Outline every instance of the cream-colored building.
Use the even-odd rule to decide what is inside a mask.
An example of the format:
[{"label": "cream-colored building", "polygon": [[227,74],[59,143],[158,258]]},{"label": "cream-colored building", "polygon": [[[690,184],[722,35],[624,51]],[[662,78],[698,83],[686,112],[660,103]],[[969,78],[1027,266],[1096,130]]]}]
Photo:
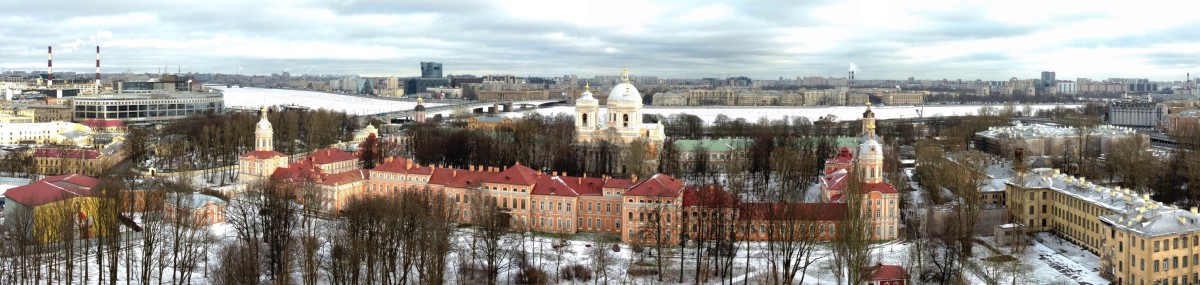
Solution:
[{"label": "cream-colored building", "polygon": [[835,89],[828,89],[824,90],[810,90],[804,92],[804,106],[817,106],[821,105],[828,106],[837,106],[846,105],[847,101],[847,94],[843,90]]},{"label": "cream-colored building", "polygon": [[278,168],[284,168],[288,167],[288,159],[287,155],[273,150],[273,128],[267,117],[267,110],[265,107],[260,110],[260,120],[256,125],[254,150],[243,154],[239,158],[239,173],[238,180],[244,183],[256,181],[270,176]]},{"label": "cream-colored building", "polygon": [[1007,183],[1008,201],[1011,221],[1023,224],[1031,231],[1051,231],[1100,256],[1102,276],[1117,284],[1194,284],[1200,273],[1200,267],[1196,267],[1200,254],[1200,216],[1194,207],[1191,211],[1176,208],[1150,199],[1149,195],[1141,195],[1128,189],[1101,186],[1082,178],[1065,175],[1050,169],[1036,169],[1027,173],[1021,173]]},{"label": "cream-colored building", "polygon": [[590,85],[585,87],[585,91],[580,98],[576,100],[575,120],[579,142],[592,142],[604,140],[615,142],[627,143],[637,140],[645,140],[655,148],[660,147],[665,139],[664,128],[661,123],[642,123],[642,97],[638,90],[628,81],[628,72],[622,72],[622,83],[618,84],[610,91],[604,113],[600,111],[599,101],[593,97],[590,91]]},{"label": "cream-colored building", "polygon": [[93,133],[91,128],[80,124],[67,122],[50,122],[46,123],[0,123],[0,144],[6,145],[21,144],[56,144],[79,145],[81,146],[90,144],[90,140],[76,140],[76,133],[83,133],[89,135]]}]

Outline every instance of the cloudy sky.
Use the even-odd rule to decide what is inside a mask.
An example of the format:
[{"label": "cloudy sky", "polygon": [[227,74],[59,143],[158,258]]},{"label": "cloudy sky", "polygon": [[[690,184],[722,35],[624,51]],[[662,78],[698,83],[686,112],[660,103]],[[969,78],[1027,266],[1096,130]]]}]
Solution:
[{"label": "cloudy sky", "polygon": [[633,73],[671,78],[743,75],[758,78],[809,76],[844,76],[850,62],[860,67],[859,78],[986,79],[1035,78],[1041,70],[1055,70],[1060,78],[1146,77],[1157,80],[1182,80],[1186,72],[1200,73],[1200,14],[1186,1],[943,1],[856,0],[842,1],[702,1],[438,0],[416,1],[209,0],[186,4],[164,1],[114,1],[1,1],[0,6],[0,68],[7,70],[44,70],[46,45],[55,46],[56,70],[93,72],[94,46],[102,45],[105,71],[155,72],[162,66],[200,72],[266,74],[288,70],[295,74],[354,73],[368,75],[419,75],[418,61],[442,61],[448,74],[505,74],[545,76],[615,74],[625,67]]}]

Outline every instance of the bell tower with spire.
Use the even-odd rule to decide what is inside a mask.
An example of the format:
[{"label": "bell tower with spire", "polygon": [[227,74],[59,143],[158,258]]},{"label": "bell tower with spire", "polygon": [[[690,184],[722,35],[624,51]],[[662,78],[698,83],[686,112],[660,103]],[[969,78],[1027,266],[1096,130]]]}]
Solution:
[{"label": "bell tower with spire", "polygon": [[882,183],[883,152],[882,145],[878,142],[875,130],[875,116],[868,101],[867,109],[863,114],[862,123],[863,127],[863,131],[859,148],[857,167],[859,174],[864,183]]},{"label": "bell tower with spire", "polygon": [[264,151],[268,152],[273,151],[273,129],[271,124],[268,119],[267,115],[268,111],[265,105],[260,111],[260,121],[256,124],[255,137],[255,151]]}]

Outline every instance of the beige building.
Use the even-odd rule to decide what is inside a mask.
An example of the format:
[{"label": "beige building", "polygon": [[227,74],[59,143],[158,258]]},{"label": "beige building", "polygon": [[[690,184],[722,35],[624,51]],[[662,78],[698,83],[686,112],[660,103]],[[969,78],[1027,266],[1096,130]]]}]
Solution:
[{"label": "beige building", "polygon": [[1200,268],[1196,267],[1200,254],[1200,216],[1194,208],[1190,211],[1168,206],[1127,189],[1101,186],[1077,177],[1060,174],[1057,170],[1036,169],[1028,173],[1022,173],[1007,183],[1008,205],[1011,221],[1026,225],[1031,231],[1051,231],[1100,256],[1102,276],[1117,284],[1193,284],[1200,274]]},{"label": "beige building", "polygon": [[833,89],[828,89],[824,90],[813,90],[805,91],[803,97],[805,107],[806,106],[838,106],[845,105],[847,101],[847,94],[843,90]]},{"label": "beige building", "polygon": [[[1024,148],[1026,156],[1056,156],[1075,151],[1078,147],[1081,132],[1072,127],[1049,126],[1043,125],[1024,125],[1019,123],[1015,126],[999,127],[992,127],[985,131],[976,133],[977,144],[980,150],[996,155],[1006,157],[1017,149]],[[1148,146],[1149,137],[1132,129],[1107,125],[1102,125],[1092,129],[1089,134],[1083,134],[1087,139],[1084,145],[1087,151],[1086,155],[1095,157],[1109,153],[1111,147],[1115,142],[1125,139],[1144,140]]]}]

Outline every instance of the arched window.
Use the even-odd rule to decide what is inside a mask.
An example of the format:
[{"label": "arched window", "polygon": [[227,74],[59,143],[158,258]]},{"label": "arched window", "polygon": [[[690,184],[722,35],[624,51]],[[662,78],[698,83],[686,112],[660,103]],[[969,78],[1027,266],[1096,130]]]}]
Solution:
[{"label": "arched window", "polygon": [[582,116],[582,125],[586,126],[587,124],[588,126],[588,115],[587,113],[583,113]]},{"label": "arched window", "polygon": [[629,115],[627,114],[623,114],[623,127],[629,127]]}]

